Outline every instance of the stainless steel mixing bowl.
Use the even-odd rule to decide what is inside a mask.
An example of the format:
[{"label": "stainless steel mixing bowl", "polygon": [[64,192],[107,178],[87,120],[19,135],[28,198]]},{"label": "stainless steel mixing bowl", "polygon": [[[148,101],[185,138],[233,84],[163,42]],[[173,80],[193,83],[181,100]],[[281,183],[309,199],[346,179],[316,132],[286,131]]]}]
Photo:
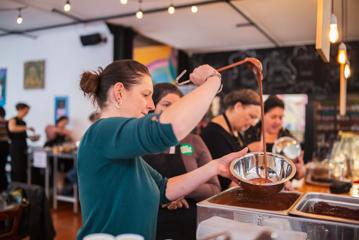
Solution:
[{"label": "stainless steel mixing bowl", "polygon": [[259,178],[265,178],[264,156],[264,152],[252,152],[254,153],[249,153],[242,157],[233,161],[230,166],[230,170],[233,176],[241,182],[241,186],[250,194],[263,195],[272,195],[281,191],[286,181],[288,181],[293,178],[296,172],[296,168],[293,162],[285,157],[284,156],[267,152],[266,154],[268,166],[268,178],[272,183],[254,183],[249,180]]},{"label": "stainless steel mixing bowl", "polygon": [[278,138],[274,143],[272,151],[273,153],[283,155],[288,158],[292,160],[294,160],[299,157],[301,153],[301,149],[300,142],[295,139],[291,137],[280,137],[282,138]]}]

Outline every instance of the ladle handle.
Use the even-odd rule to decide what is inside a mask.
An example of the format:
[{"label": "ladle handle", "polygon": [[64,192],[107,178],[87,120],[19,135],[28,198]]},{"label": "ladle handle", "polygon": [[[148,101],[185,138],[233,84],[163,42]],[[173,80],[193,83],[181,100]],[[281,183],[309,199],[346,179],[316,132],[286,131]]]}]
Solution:
[{"label": "ladle handle", "polygon": [[[250,63],[254,66],[255,70],[255,73],[257,76],[261,81],[263,80],[262,73],[262,65],[260,61],[258,59],[254,58],[246,58],[244,59],[239,61],[222,67],[215,69],[219,72],[222,72],[233,68],[243,64],[246,63]],[[184,70],[176,79],[176,84],[179,86],[187,84],[191,82],[190,80],[182,81],[184,82],[179,82],[179,80],[186,72],[186,70]]]}]

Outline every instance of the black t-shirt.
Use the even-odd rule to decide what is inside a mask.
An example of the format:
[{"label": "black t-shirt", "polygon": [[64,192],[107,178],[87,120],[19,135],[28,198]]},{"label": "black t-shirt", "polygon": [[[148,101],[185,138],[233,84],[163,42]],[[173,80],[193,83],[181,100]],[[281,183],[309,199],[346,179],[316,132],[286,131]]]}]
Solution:
[{"label": "black t-shirt", "polygon": [[[243,147],[238,139],[226,131],[226,130],[216,123],[211,122],[201,131],[201,136],[208,148],[211,154],[213,159],[216,159],[233,152],[240,151]],[[223,190],[227,189],[231,181],[232,180],[219,176],[219,180],[221,185],[221,189]]]},{"label": "black t-shirt", "polygon": [[[261,140],[261,122],[258,122],[256,125],[251,127],[244,132],[243,137],[244,143],[246,146],[251,143],[256,142]],[[285,128],[281,128],[278,134],[278,138],[286,136],[290,137],[294,137],[293,136],[288,129]],[[266,151],[268,152],[272,152],[272,150],[274,143],[266,143]]]},{"label": "black t-shirt", "polygon": [[[26,140],[27,136],[27,133],[25,129],[24,131],[20,132],[13,132],[9,131],[9,136],[12,145],[23,146],[27,146]],[[15,117],[16,125],[21,126],[26,126],[26,122],[21,119],[17,117]]]}]

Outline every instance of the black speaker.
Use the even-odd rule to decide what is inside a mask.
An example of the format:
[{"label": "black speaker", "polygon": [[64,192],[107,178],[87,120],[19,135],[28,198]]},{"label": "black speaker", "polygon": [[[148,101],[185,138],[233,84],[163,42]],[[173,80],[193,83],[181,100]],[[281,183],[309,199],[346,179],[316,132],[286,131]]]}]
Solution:
[{"label": "black speaker", "polygon": [[94,45],[99,44],[103,42],[106,42],[106,38],[104,37],[99,33],[93,33],[95,34],[84,35],[80,36],[80,39],[83,46]]}]

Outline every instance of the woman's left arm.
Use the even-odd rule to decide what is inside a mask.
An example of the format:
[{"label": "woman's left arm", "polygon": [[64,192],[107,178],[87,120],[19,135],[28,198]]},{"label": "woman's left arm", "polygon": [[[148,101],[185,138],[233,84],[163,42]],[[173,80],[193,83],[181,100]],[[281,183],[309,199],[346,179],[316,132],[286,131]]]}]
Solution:
[{"label": "woman's left arm", "polygon": [[234,152],[224,156],[218,159],[211,161],[203,166],[191,172],[185,174],[170,178],[168,181],[166,190],[165,194],[167,199],[171,200],[175,200],[183,197],[190,193],[194,190],[200,185],[206,182],[214,176],[220,175],[224,177],[230,178],[229,166],[232,161],[243,156],[247,153],[247,148],[246,148],[238,152]]}]

